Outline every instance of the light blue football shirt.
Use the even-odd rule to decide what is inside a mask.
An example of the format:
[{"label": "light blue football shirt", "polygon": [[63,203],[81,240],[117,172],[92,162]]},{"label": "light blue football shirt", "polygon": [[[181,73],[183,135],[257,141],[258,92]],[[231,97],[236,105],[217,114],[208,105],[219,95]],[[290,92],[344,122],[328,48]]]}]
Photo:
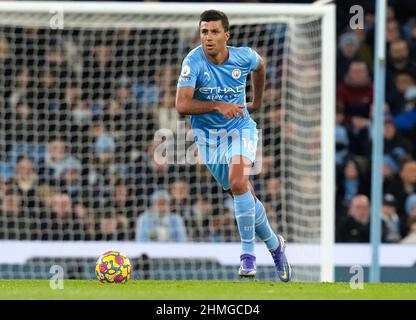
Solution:
[{"label": "light blue football shirt", "polygon": [[[181,74],[178,80],[177,87],[192,87],[195,89],[193,98],[205,101],[219,101],[244,105],[246,104],[246,82],[248,74],[259,66],[260,56],[252,49],[248,47],[237,47],[227,46],[229,54],[228,59],[223,63],[219,65],[213,63],[207,58],[201,45],[189,52],[183,61]],[[191,127],[195,133],[197,130],[205,133],[205,137],[198,135],[195,140],[201,144],[209,142],[210,144],[216,142],[206,140],[210,131],[224,129],[228,131],[235,129],[241,129],[246,127],[252,123],[255,127],[255,122],[251,119],[246,107],[244,110],[245,117],[234,118],[229,120],[219,112],[213,112],[197,115],[190,115]]]}]

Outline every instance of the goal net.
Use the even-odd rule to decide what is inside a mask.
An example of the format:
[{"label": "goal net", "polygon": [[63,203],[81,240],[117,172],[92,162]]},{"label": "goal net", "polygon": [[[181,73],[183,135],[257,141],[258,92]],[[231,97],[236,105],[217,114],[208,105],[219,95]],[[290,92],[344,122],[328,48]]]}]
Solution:
[{"label": "goal net", "polygon": [[[232,200],[218,185],[204,166],[195,159],[188,119],[179,116],[175,109],[176,84],[182,60],[191,49],[198,45],[198,22],[201,11],[214,7],[228,14],[231,26],[230,46],[250,46],[265,58],[267,75],[263,107],[253,117],[261,134],[255,174],[250,178],[259,199],[264,203],[272,228],[288,240],[288,258],[293,262],[295,280],[331,280],[331,247],[333,240],[333,83],[334,11],[332,6],[290,5],[165,4],[69,3],[1,2],[0,8],[0,237],[9,257],[0,262],[0,278],[46,278],[52,264],[62,264],[69,278],[94,278],[94,262],[100,253],[121,247],[134,263],[134,278],[163,279],[236,279],[236,269],[239,262],[239,237],[233,213]],[[273,264],[262,243],[258,242],[258,275],[261,280],[276,279]],[[161,157],[155,156],[161,145],[170,146]],[[232,254],[234,263],[220,258]],[[246,94],[250,97],[251,89],[248,85]],[[58,244],[59,250],[50,250]]]}]

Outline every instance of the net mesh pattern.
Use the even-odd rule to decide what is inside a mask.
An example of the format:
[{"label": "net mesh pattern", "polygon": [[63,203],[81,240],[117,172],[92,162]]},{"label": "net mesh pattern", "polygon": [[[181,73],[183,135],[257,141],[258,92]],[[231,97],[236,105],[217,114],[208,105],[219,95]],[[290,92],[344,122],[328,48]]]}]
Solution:
[{"label": "net mesh pattern", "polygon": [[[153,207],[152,196],[157,191],[166,190],[170,197],[170,212],[180,217],[185,229],[182,240],[194,242],[224,242],[239,241],[233,210],[232,200],[215,181],[204,165],[197,163],[162,163],[153,155],[161,142],[153,137],[171,133],[173,147],[181,143],[180,132],[190,133],[188,119],[178,115],[175,109],[176,84],[182,60],[189,51],[198,44],[197,16],[179,15],[62,13],[62,17],[48,12],[0,12],[0,130],[0,240],[135,240],[139,238],[138,219]],[[320,119],[321,21],[319,17],[265,16],[248,17],[230,14],[231,30],[230,45],[251,47],[265,58],[267,76],[263,108],[252,115],[261,134],[257,159],[258,173],[251,180],[259,199],[264,203],[272,228],[291,242],[320,242]],[[170,226],[162,224],[148,237],[155,241],[172,241]],[[306,268],[297,272],[299,280],[315,278],[318,273]],[[190,149],[193,141],[187,141],[185,146]],[[250,98],[250,83],[246,89]]]}]

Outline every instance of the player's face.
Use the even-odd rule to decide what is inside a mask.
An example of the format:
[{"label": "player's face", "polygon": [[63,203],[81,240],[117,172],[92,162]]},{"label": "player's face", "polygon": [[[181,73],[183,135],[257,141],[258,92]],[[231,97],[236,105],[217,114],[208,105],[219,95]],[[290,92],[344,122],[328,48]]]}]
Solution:
[{"label": "player's face", "polygon": [[226,44],[230,36],[230,33],[225,31],[220,20],[218,21],[201,21],[200,26],[200,35],[201,43],[205,52],[209,55],[214,56],[218,55],[222,51],[226,50]]}]

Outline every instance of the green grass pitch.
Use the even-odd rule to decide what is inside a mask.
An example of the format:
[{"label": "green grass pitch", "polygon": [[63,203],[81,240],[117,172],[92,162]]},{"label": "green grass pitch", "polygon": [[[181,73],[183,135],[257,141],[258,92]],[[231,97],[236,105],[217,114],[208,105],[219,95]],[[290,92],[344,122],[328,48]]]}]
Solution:
[{"label": "green grass pitch", "polygon": [[283,300],[325,299],[336,300],[346,299],[350,300],[363,299],[411,299],[416,300],[416,283],[405,284],[401,283],[364,283],[364,289],[351,289],[349,283],[317,283],[293,282],[289,283],[271,282],[255,282],[197,281],[169,281],[131,280],[125,284],[102,284],[94,280],[64,280],[64,289],[51,290],[48,280],[0,280],[0,299],[20,299],[24,300],[31,299],[54,299],[67,300],[89,299],[112,300],[119,299],[128,300],[132,299],[145,300],[185,300],[189,299],[198,300],[228,299],[233,300],[255,300],[259,299],[270,300],[274,299]]}]

